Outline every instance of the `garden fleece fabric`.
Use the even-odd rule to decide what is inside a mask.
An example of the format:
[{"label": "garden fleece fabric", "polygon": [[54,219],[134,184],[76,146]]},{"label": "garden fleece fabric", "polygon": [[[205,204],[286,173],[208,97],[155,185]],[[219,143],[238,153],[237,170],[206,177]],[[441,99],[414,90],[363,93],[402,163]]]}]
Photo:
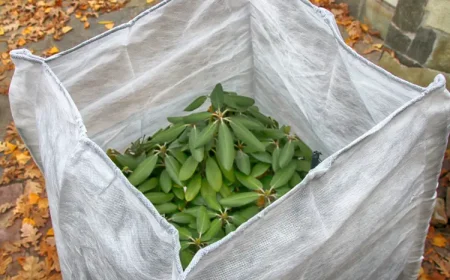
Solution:
[{"label": "garden fleece fabric", "polygon": [[[32,55],[28,50],[15,50],[12,55],[16,68],[10,91],[10,99],[14,120],[22,137],[45,176],[57,247],[64,279],[324,279],[416,279],[420,265],[424,241],[435,198],[435,190],[449,130],[450,100],[443,76],[437,76],[434,82],[424,89],[393,76],[359,56],[343,42],[331,13],[312,5],[306,0],[173,0],[162,2],[130,21],[69,50],[45,59]],[[220,241],[199,251],[187,269],[183,272],[178,255],[180,246],[176,229],[157,213],[153,205],[131,185],[105,154],[105,148],[123,149],[138,137],[151,134],[168,123],[165,117],[179,113],[192,98],[209,93],[217,82],[223,83],[225,89],[254,97],[263,112],[289,125],[312,149],[321,151],[325,160],[291,191]]]}]

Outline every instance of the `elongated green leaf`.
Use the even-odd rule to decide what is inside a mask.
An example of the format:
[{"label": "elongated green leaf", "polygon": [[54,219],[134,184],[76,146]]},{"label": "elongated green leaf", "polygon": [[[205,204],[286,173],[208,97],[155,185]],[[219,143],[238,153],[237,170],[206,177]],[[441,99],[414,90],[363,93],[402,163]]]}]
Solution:
[{"label": "elongated green leaf", "polygon": [[181,246],[180,250],[184,250],[188,248],[191,244],[189,241],[181,241],[180,244],[180,248]]},{"label": "elongated green leaf", "polygon": [[[195,217],[199,216],[198,215],[198,210],[199,210],[201,206],[196,206],[188,208],[187,208],[182,211]],[[214,211],[207,209],[207,212],[209,219],[217,217],[217,215]]]},{"label": "elongated green leaf", "polygon": [[250,130],[254,130],[257,131],[266,129],[262,123],[257,120],[253,118],[248,117],[244,115],[240,115],[242,116],[235,116],[232,118],[238,121],[243,125]]},{"label": "elongated green leaf", "polygon": [[169,149],[169,151],[177,160],[180,164],[184,164],[184,163],[187,159],[188,158],[186,154],[179,148],[175,149]]},{"label": "elongated green leaf", "polygon": [[172,190],[176,197],[182,200],[186,199],[185,198],[185,194],[183,188],[173,188]]},{"label": "elongated green leaf", "polygon": [[118,161],[122,168],[127,166],[130,170],[135,170],[139,164],[138,159],[130,155],[126,154],[117,154],[116,156],[115,154],[115,159]]},{"label": "elongated green leaf", "polygon": [[183,117],[176,116],[174,117],[168,117],[167,120],[173,124],[182,124],[183,122]]},{"label": "elongated green leaf", "polygon": [[136,186],[143,182],[144,181],[150,176],[153,171],[158,159],[158,155],[152,155],[139,164],[135,170],[128,178],[128,179],[132,185]]},{"label": "elongated green leaf", "polygon": [[175,213],[170,217],[169,221],[172,221],[179,224],[188,224],[195,221],[196,219],[195,217],[189,214],[181,212],[177,213]]},{"label": "elongated green leaf", "polygon": [[265,129],[261,131],[263,135],[269,138],[274,139],[280,139],[286,137],[286,134],[282,131],[278,129]]},{"label": "elongated green leaf", "polygon": [[251,106],[255,103],[254,99],[244,96],[242,96],[226,94],[224,97],[224,102],[227,106],[232,108],[244,110]]},{"label": "elongated green leaf", "polygon": [[207,213],[207,209],[203,206],[201,206],[198,211],[197,222],[197,232],[201,235],[207,231],[210,227],[210,220]]},{"label": "elongated green leaf", "polygon": [[251,171],[250,161],[249,156],[240,150],[239,150],[236,155],[236,164],[239,170],[246,175],[249,175]]},{"label": "elongated green leaf", "polygon": [[202,181],[201,194],[205,201],[208,207],[212,209],[220,212],[221,211],[221,207],[217,200],[217,196],[216,193],[209,184],[207,180],[203,179]]},{"label": "elongated green leaf", "polygon": [[227,185],[223,184],[219,192],[221,196],[225,198],[226,197],[230,196],[232,193],[231,189]]},{"label": "elongated green leaf", "polygon": [[181,264],[183,269],[186,269],[189,264],[192,260],[194,256],[194,253],[191,251],[187,249],[185,250],[180,251],[180,258]]},{"label": "elongated green leaf", "polygon": [[209,228],[206,232],[201,238],[202,241],[205,242],[209,241],[217,235],[222,227],[222,223],[220,219],[214,219],[211,223]]},{"label": "elongated green leaf", "polygon": [[279,160],[281,151],[279,147],[276,147],[274,151],[273,150],[272,159],[272,170],[276,172],[277,172],[280,167],[279,166]]},{"label": "elongated green leaf", "polygon": [[191,130],[191,128],[189,125],[178,137],[175,141],[177,141],[181,144],[186,144],[188,142],[189,138],[189,134]]},{"label": "elongated green leaf", "polygon": [[[197,230],[195,229],[197,229],[197,225],[196,221],[191,223],[187,226],[191,229]],[[196,234],[198,234],[197,231]]]},{"label": "elongated green leaf", "polygon": [[200,174],[196,174],[189,182],[186,190],[185,197],[186,201],[191,201],[196,197],[199,192],[201,188],[201,176]]},{"label": "elongated green leaf", "polygon": [[263,189],[263,185],[262,184],[259,180],[255,178],[250,175],[246,175],[237,171],[236,173],[236,177],[241,184],[248,188],[252,190],[259,190]]},{"label": "elongated green leaf", "polygon": [[256,206],[250,206],[240,211],[239,210],[238,214],[248,220],[249,219],[256,215],[256,214],[260,212],[260,208]]},{"label": "elongated green leaf", "polygon": [[294,174],[291,178],[289,182],[289,186],[292,188],[299,184],[301,181],[302,180],[300,176],[297,172],[294,172]]},{"label": "elongated green leaf", "polygon": [[255,150],[262,152],[266,151],[265,150],[265,145],[260,142],[248,129],[232,117],[230,117],[230,124],[236,136],[247,145],[255,147]]},{"label": "elongated green leaf", "polygon": [[236,213],[231,216],[231,221],[235,226],[239,226],[241,225],[247,221],[248,220],[237,213]]},{"label": "elongated green leaf", "polygon": [[180,172],[180,165],[177,160],[173,157],[169,155],[166,155],[164,162],[166,169],[169,175],[173,182],[179,185],[183,185],[180,180],[178,176]]},{"label": "elongated green leaf", "polygon": [[225,122],[221,121],[219,125],[218,139],[217,146],[217,158],[225,170],[231,170],[234,160],[235,155],[233,138],[230,130]]},{"label": "elongated green leaf", "polygon": [[295,149],[295,145],[292,141],[288,141],[281,150],[279,158],[279,167],[282,168],[283,168],[288,165],[291,161],[294,155]]},{"label": "elongated green leaf", "polygon": [[204,128],[196,138],[195,148],[198,148],[205,145],[210,142],[213,138],[214,135],[217,130],[218,126],[218,121],[217,121],[210,123],[208,126]]},{"label": "elongated green leaf", "polygon": [[208,96],[200,96],[198,97],[183,110],[186,111],[192,111],[200,107],[206,101],[207,97]]},{"label": "elongated green leaf", "polygon": [[275,189],[283,186],[288,183],[291,178],[294,174],[297,166],[295,162],[296,161],[292,161],[287,166],[275,172],[275,174],[272,179],[270,184],[272,189]]},{"label": "elongated green leaf", "polygon": [[155,207],[160,214],[168,214],[176,212],[177,210],[178,209],[176,204],[172,203],[163,203],[165,204],[155,205]]},{"label": "elongated green leaf", "polygon": [[190,240],[191,237],[192,239],[192,233],[187,228],[181,227],[177,226],[179,227],[176,227],[178,231],[179,235],[179,239],[182,240]]},{"label": "elongated green leaf", "polygon": [[174,195],[170,193],[156,192],[151,192],[144,195],[154,204],[161,204],[169,202],[174,198]]},{"label": "elongated green leaf", "polygon": [[153,137],[149,142],[152,143],[163,143],[170,142],[174,140],[186,129],[186,125],[184,124],[178,124],[171,127],[166,130],[160,132]]},{"label": "elongated green leaf", "polygon": [[194,205],[201,206],[206,206],[206,202],[204,200],[202,196],[198,195],[192,200],[192,204]]},{"label": "elongated green leaf", "polygon": [[157,178],[152,178],[145,181],[141,184],[138,186],[138,190],[142,192],[143,193],[145,193],[157,187],[159,182]]},{"label": "elongated green leaf", "polygon": [[272,156],[267,152],[258,152],[256,153],[251,153],[252,156],[258,160],[262,162],[271,164],[272,162]]},{"label": "elongated green leaf", "polygon": [[258,163],[254,166],[253,167],[250,175],[256,178],[264,174],[268,171],[271,166],[270,164],[261,162],[259,163]]},{"label": "elongated green leaf", "polygon": [[204,155],[204,147],[202,146],[198,148],[196,148],[197,140],[199,132],[198,133],[198,128],[195,126],[194,126],[191,131],[189,139],[189,148],[193,158],[198,162],[199,162],[203,161]]},{"label": "elongated green leaf", "polygon": [[311,166],[311,162],[307,160],[297,160],[296,163],[297,161],[297,166],[296,170],[299,171],[309,172]]},{"label": "elongated green leaf", "polygon": [[219,167],[216,162],[214,158],[210,157],[206,160],[206,166],[205,171],[208,182],[213,189],[217,192],[219,191],[222,186],[222,174]]},{"label": "elongated green leaf", "polygon": [[209,119],[212,115],[212,113],[206,112],[200,112],[198,113],[194,113],[183,117],[183,122],[186,124],[191,124],[199,122],[205,120]]},{"label": "elongated green leaf", "polygon": [[233,194],[225,198],[223,198],[218,202],[224,207],[240,207],[251,203],[256,201],[259,197],[260,196],[258,193],[254,192],[243,192],[241,193]]},{"label": "elongated green leaf", "polygon": [[270,188],[270,183],[273,177],[272,175],[267,175],[260,179],[260,180],[263,185],[263,189],[265,190],[269,190]]},{"label": "elongated green leaf", "polygon": [[162,191],[166,193],[170,192],[170,191],[172,188],[172,181],[167,171],[168,170],[163,170],[160,175],[159,181],[160,185]]},{"label": "elongated green leaf", "polygon": [[192,156],[188,158],[182,166],[180,170],[179,177],[180,180],[183,181],[187,180],[192,177],[192,176],[197,168],[198,164],[198,163]]},{"label": "elongated green leaf", "polygon": [[236,230],[236,226],[232,225],[234,224],[229,223],[225,225],[225,231],[226,235],[227,235],[232,232]]},{"label": "elongated green leaf", "polygon": [[232,166],[230,170],[227,170],[222,166],[220,161],[218,161],[218,164],[223,175],[226,179],[227,180],[231,183],[235,182],[234,167]]},{"label": "elongated green leaf", "polygon": [[302,153],[302,155],[306,160],[310,161],[312,160],[312,156],[313,152],[312,151],[303,141],[299,140],[297,141],[295,141],[295,142],[300,149]]},{"label": "elongated green leaf", "polygon": [[276,188],[276,192],[277,198],[279,198],[286,194],[287,193],[291,190],[291,188],[284,186],[282,187],[281,187],[277,189]]},{"label": "elongated green leaf", "polygon": [[224,92],[221,84],[220,83],[216,85],[211,94],[210,97],[212,105],[215,110],[223,108],[224,100]]},{"label": "elongated green leaf", "polygon": [[261,113],[259,111],[256,106],[251,106],[253,107],[248,108],[248,113],[259,121],[265,125],[273,125],[273,121],[272,120]]}]

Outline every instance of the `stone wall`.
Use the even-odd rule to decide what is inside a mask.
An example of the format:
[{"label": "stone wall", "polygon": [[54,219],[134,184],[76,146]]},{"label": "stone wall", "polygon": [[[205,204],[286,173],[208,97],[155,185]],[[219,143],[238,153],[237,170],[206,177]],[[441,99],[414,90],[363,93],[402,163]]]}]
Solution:
[{"label": "stone wall", "polygon": [[379,30],[383,39],[385,40],[385,45],[396,51],[398,57],[401,62],[407,66],[424,67],[430,68],[445,72],[450,73],[450,0],[340,0],[349,4],[351,12],[358,18],[369,24],[375,29]]}]

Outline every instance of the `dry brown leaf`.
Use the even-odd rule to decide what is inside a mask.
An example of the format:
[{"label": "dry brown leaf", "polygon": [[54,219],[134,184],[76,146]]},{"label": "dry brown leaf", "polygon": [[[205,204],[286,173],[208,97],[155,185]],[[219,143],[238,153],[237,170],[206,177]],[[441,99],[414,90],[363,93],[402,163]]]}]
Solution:
[{"label": "dry brown leaf", "polygon": [[0,36],[3,36],[5,33],[4,29],[1,27],[0,28]]},{"label": "dry brown leaf", "polygon": [[66,26],[62,28],[62,32],[65,34],[71,31],[73,28],[69,26]]},{"label": "dry brown leaf", "polygon": [[6,155],[13,153],[17,147],[17,145],[15,145],[7,141],[5,142],[1,142],[0,140],[0,153],[2,153],[2,152]]},{"label": "dry brown leaf", "polygon": [[39,200],[38,204],[38,208],[40,209],[47,210],[49,206],[48,203],[48,198],[42,198],[42,196]]},{"label": "dry brown leaf", "polygon": [[39,182],[34,181],[30,180],[27,180],[25,183],[25,189],[24,193],[27,195],[34,193],[38,194],[42,193],[43,189],[43,184],[42,184]]},{"label": "dry brown leaf", "polygon": [[28,203],[28,199],[26,195],[21,195],[16,201],[16,206],[13,211],[13,214],[18,217],[22,216],[29,217],[33,207],[33,206],[29,204]]},{"label": "dry brown leaf", "polygon": [[90,27],[90,23],[87,21],[85,22],[84,23],[84,28],[86,29]]},{"label": "dry brown leaf", "polygon": [[431,243],[435,246],[443,248],[447,245],[447,240],[442,234],[438,233],[431,239]]},{"label": "dry brown leaf", "polygon": [[15,205],[11,204],[12,203],[5,203],[1,205],[0,206],[0,213],[4,213]]},{"label": "dry brown leaf", "polygon": [[24,166],[31,158],[31,156],[30,156],[28,151],[24,151],[26,152],[21,152],[16,155],[16,159],[20,166]]},{"label": "dry brown leaf", "polygon": [[4,275],[5,274],[7,269],[9,265],[12,261],[12,257],[8,255],[4,255],[0,257],[0,275]]},{"label": "dry brown leaf", "polygon": [[38,257],[33,256],[29,256],[24,258],[22,257],[17,259],[19,263],[22,267],[22,271],[19,272],[18,276],[22,277],[18,279],[40,280],[45,278],[44,263],[40,261]]},{"label": "dry brown leaf", "polygon": [[22,220],[22,224],[29,224],[33,226],[36,226],[36,224],[34,220],[30,218],[25,218]]},{"label": "dry brown leaf", "polygon": [[39,239],[42,235],[38,232],[37,228],[36,228],[29,224],[23,224],[21,229],[22,235],[21,233],[22,240],[21,238],[21,243],[23,247],[27,248],[31,245],[30,244],[36,247],[38,245]]},{"label": "dry brown leaf", "polygon": [[34,166],[30,168],[26,168],[25,171],[24,177],[29,179],[40,178],[42,177],[42,175],[39,169],[35,166]]},{"label": "dry brown leaf", "polygon": [[155,2],[155,0],[146,0],[147,4],[151,4]]},{"label": "dry brown leaf", "polygon": [[6,242],[1,244],[2,249],[8,254],[12,254],[20,251],[21,249],[20,250],[21,245],[20,241],[16,241],[18,242]]},{"label": "dry brown leaf", "polygon": [[353,48],[354,45],[357,41],[350,38],[347,38],[345,41],[345,43],[349,46]]}]

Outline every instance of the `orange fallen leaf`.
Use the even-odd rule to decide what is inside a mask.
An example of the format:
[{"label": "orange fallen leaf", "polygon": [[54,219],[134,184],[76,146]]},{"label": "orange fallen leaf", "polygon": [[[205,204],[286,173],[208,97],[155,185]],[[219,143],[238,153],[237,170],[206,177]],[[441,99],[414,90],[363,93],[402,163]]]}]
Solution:
[{"label": "orange fallen leaf", "polygon": [[48,56],[53,55],[59,53],[59,49],[55,46],[52,47],[44,52],[44,54]]},{"label": "orange fallen leaf", "polygon": [[65,26],[62,28],[62,32],[65,34],[69,32],[73,29],[71,26]]},{"label": "orange fallen leaf", "polygon": [[54,232],[53,228],[51,228],[47,231],[46,235],[49,236],[54,236]]},{"label": "orange fallen leaf", "polygon": [[34,220],[30,218],[25,218],[22,220],[22,224],[29,224],[33,226],[37,225],[36,224]]},{"label": "orange fallen leaf", "polygon": [[5,274],[7,269],[9,265],[12,261],[12,257],[8,255],[2,255],[0,259],[0,275],[4,275]]},{"label": "orange fallen leaf", "polygon": [[43,209],[48,209],[49,205],[48,204],[48,198],[40,198],[39,202],[38,203],[38,208]]},{"label": "orange fallen leaf", "polygon": [[4,213],[15,205],[11,204],[12,203],[5,203],[1,205],[0,206],[0,214],[3,213]]},{"label": "orange fallen leaf", "polygon": [[105,24],[105,28],[109,30],[113,28],[114,27],[114,23],[109,23],[111,24]]},{"label": "orange fallen leaf", "polygon": [[349,46],[353,48],[353,47],[356,42],[357,41],[350,38],[347,38],[345,41],[345,43]]},{"label": "orange fallen leaf", "polygon": [[24,46],[26,44],[26,40],[23,38],[19,38],[18,42],[17,43],[20,47]]},{"label": "orange fallen leaf", "polygon": [[100,24],[104,25],[114,23],[113,21],[99,21],[98,24]]},{"label": "orange fallen leaf", "polygon": [[4,35],[5,33],[4,29],[1,27],[0,28],[0,36]]},{"label": "orange fallen leaf", "polygon": [[361,28],[364,32],[368,32],[369,30],[369,28],[367,24],[361,24]]},{"label": "orange fallen leaf", "polygon": [[33,225],[26,223],[22,225],[21,230],[22,233],[21,236],[22,237],[21,242],[22,246],[26,248],[29,248],[30,244],[36,247],[39,241],[39,239],[42,235]]},{"label": "orange fallen leaf", "polygon": [[435,246],[443,248],[447,245],[447,241],[446,238],[439,233],[432,238],[431,243]]},{"label": "orange fallen leaf", "polygon": [[146,0],[147,4],[151,4],[156,0],[147,0],[147,2]]},{"label": "orange fallen leaf", "polygon": [[38,257],[33,256],[29,256],[24,258],[22,257],[17,259],[19,263],[22,267],[22,271],[19,271],[19,275],[18,273],[19,278],[17,279],[45,279],[44,263],[40,261]]},{"label": "orange fallen leaf", "polygon": [[17,148],[17,145],[15,145],[7,141],[5,142],[0,142],[0,153],[2,153],[2,151],[5,155],[10,154]]},{"label": "orange fallen leaf", "polygon": [[84,28],[86,29],[90,27],[90,23],[87,21],[85,22],[84,23]]},{"label": "orange fallen leaf", "polygon": [[19,164],[19,165],[24,166],[31,158],[31,157],[28,153],[28,151],[27,151],[23,153],[19,153],[16,155],[16,159]]},{"label": "orange fallen leaf", "polygon": [[17,242],[6,242],[2,243],[2,249],[8,254],[12,254],[20,251],[21,250],[20,248],[21,246],[20,241],[15,241]]},{"label": "orange fallen leaf", "polygon": [[27,180],[25,184],[25,194],[29,194],[33,193],[40,194],[43,190],[43,186],[41,183],[30,180]]},{"label": "orange fallen leaf", "polygon": [[29,194],[28,202],[33,205],[37,204],[38,203],[40,198],[38,194],[34,193],[30,193],[32,194]]},{"label": "orange fallen leaf", "polygon": [[38,168],[36,167],[31,167],[33,168],[29,168],[25,169],[25,172],[24,177],[29,179],[38,178],[42,177],[42,175]]}]

